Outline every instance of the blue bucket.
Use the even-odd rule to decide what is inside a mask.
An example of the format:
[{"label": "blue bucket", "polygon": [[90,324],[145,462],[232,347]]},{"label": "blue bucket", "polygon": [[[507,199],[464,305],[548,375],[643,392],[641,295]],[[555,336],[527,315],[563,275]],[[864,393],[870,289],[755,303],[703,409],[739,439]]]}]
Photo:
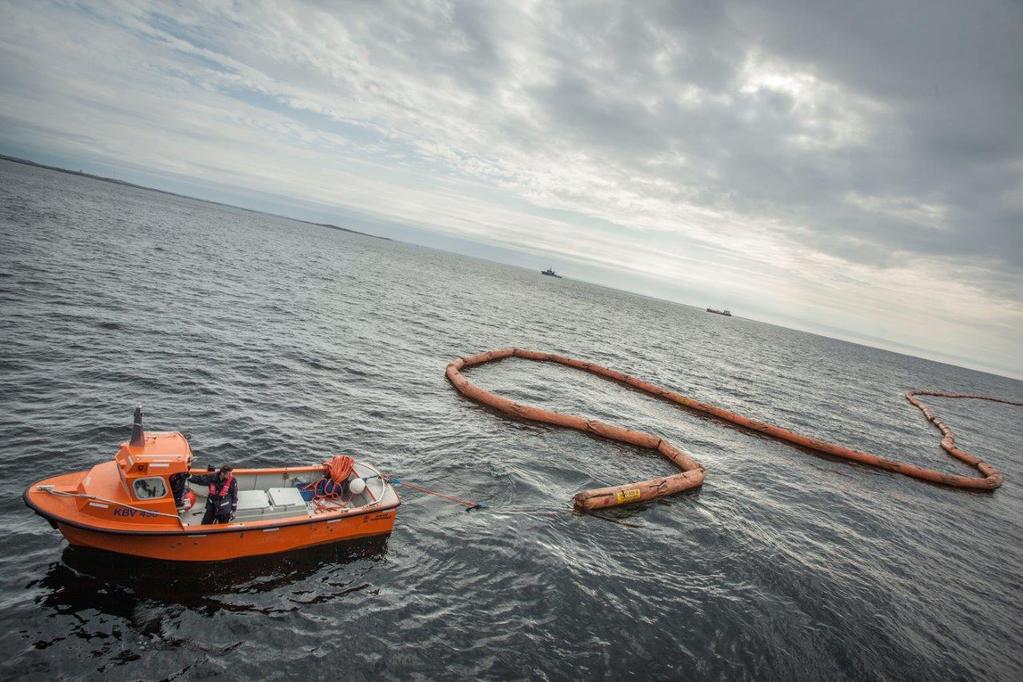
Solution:
[{"label": "blue bucket", "polygon": [[304,501],[307,502],[312,501],[314,497],[314,492],[312,484],[308,484],[299,482],[294,485],[297,487]]}]

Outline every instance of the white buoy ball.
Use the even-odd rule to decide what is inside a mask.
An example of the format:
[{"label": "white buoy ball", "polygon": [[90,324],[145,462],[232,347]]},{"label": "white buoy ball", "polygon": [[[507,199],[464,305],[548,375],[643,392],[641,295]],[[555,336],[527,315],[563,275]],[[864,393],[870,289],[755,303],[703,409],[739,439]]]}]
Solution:
[{"label": "white buoy ball", "polygon": [[366,485],[365,481],[361,478],[355,478],[350,482],[349,487],[350,492],[355,495],[361,494],[366,489]]}]

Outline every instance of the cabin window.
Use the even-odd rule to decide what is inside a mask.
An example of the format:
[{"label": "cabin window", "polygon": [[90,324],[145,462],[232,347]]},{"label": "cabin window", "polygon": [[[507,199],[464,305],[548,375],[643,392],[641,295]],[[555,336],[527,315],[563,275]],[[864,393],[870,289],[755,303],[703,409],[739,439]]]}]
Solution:
[{"label": "cabin window", "polygon": [[151,477],[134,480],[133,486],[136,498],[141,500],[164,497],[166,494],[166,487],[162,478],[158,477]]}]

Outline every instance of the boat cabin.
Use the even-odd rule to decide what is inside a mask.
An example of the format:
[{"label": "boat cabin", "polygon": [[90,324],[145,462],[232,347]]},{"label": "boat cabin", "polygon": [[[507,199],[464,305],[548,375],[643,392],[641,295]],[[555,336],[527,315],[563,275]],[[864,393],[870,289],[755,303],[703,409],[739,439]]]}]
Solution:
[{"label": "boat cabin", "polygon": [[146,432],[140,445],[132,445],[131,441],[122,443],[114,458],[120,479],[133,504],[141,507],[160,506],[159,512],[176,513],[172,488],[172,476],[188,473],[192,460],[192,452],[188,441],[180,432]]},{"label": "boat cabin", "polygon": [[125,521],[144,520],[150,524],[170,523],[178,513],[173,492],[174,476],[186,476],[191,465],[193,455],[188,441],[180,432],[145,432],[141,430],[141,414],[137,413],[132,439],[121,444],[112,461],[96,464],[78,483],[75,491],[83,496],[79,500],[81,513],[108,519],[111,514]]}]

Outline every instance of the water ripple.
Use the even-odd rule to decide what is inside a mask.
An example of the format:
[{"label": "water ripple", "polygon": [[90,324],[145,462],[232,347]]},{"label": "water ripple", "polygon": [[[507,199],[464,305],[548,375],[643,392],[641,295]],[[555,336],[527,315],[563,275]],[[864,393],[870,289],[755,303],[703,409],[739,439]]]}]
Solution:
[{"label": "water ripple", "polygon": [[[596,361],[736,411],[860,448],[951,471],[962,469],[939,450],[935,431],[900,397],[908,387],[929,387],[1021,398],[1019,382],[677,305],[528,271],[203,203],[0,162],[0,299],[4,311],[0,443],[7,473],[0,481],[0,519],[9,550],[0,557],[0,677],[137,678],[250,677],[518,678],[925,679],[1023,677],[1019,564],[1023,563],[1023,501],[1020,412],[1009,407],[934,400],[933,409],[954,426],[962,444],[1007,473],[1006,485],[992,495],[949,490],[796,450],[568,369],[512,360],[473,370],[473,381],[519,400],[650,430],[689,449],[710,467],[702,490],[587,517],[571,512],[571,496],[580,489],[666,473],[672,468],[657,455],[582,435],[506,419],[455,394],[442,378],[445,364],[456,356],[505,345],[532,347]],[[132,405],[145,404],[149,428],[188,431],[200,461],[253,466],[315,462],[334,452],[354,453],[409,481],[489,505],[474,513],[405,487],[395,533],[388,539],[218,565],[181,566],[113,559],[71,548],[19,502],[23,487],[43,476],[104,461],[127,435]]]}]

